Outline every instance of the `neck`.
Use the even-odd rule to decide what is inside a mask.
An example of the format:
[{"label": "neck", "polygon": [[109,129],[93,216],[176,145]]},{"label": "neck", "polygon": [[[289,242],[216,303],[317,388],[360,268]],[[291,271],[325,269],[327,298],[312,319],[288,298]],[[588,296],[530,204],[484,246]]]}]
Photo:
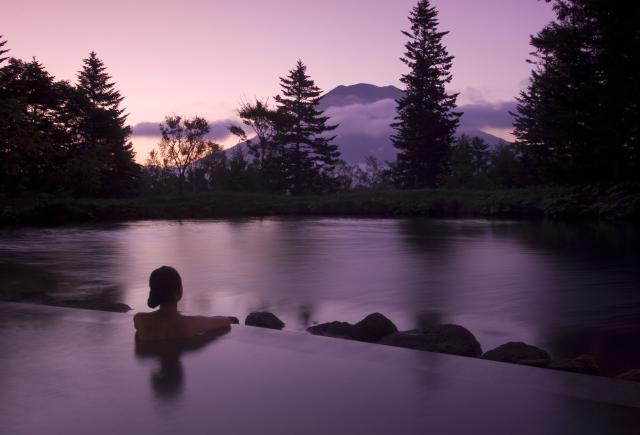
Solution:
[{"label": "neck", "polygon": [[177,306],[177,301],[175,302],[171,302],[163,304],[160,305],[158,312],[167,315],[172,314],[176,314],[178,313]]}]

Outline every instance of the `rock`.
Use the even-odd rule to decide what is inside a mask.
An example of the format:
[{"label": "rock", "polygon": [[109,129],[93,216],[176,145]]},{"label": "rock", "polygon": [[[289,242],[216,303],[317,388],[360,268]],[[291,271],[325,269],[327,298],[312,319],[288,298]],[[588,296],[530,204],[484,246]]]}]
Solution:
[{"label": "rock", "polygon": [[362,341],[374,343],[379,341],[386,336],[398,332],[397,327],[385,316],[379,313],[374,313],[367,316],[362,320],[353,326],[354,335],[355,339]]},{"label": "rock", "polygon": [[125,313],[133,309],[126,304],[122,303],[105,301],[85,300],[70,300],[52,301],[47,304],[56,306],[65,307],[104,311]]},{"label": "rock", "polygon": [[550,362],[550,355],[545,351],[536,347],[520,342],[509,342],[485,353],[481,358],[494,361],[505,362],[542,367],[547,367]]},{"label": "rock", "polygon": [[548,368],[558,370],[591,375],[598,375],[600,371],[599,367],[593,357],[589,355],[580,355],[579,357],[572,359],[564,359],[556,361],[551,361]]},{"label": "rock", "polygon": [[632,369],[617,376],[618,379],[626,380],[627,381],[640,382],[640,369]]},{"label": "rock", "polygon": [[239,324],[239,319],[237,317],[233,316],[227,316],[231,323],[232,324]]},{"label": "rock", "polygon": [[355,339],[355,334],[354,325],[346,322],[333,321],[335,322],[324,323],[312,326],[306,329],[310,333],[314,335],[326,336],[330,337],[350,339]]},{"label": "rock", "polygon": [[343,322],[335,321],[312,326],[306,329],[310,334],[317,335],[356,340],[374,343],[386,336],[397,332],[396,326],[386,317],[379,313],[374,313],[369,315],[354,325],[347,322]]},{"label": "rock", "polygon": [[464,356],[477,357],[482,354],[481,346],[471,332],[462,326],[450,324],[438,325],[426,329],[394,333],[380,340],[380,344],[402,347],[435,352]]},{"label": "rock", "polygon": [[267,312],[251,312],[245,320],[245,325],[273,329],[281,330],[285,325],[278,317],[271,313]]}]

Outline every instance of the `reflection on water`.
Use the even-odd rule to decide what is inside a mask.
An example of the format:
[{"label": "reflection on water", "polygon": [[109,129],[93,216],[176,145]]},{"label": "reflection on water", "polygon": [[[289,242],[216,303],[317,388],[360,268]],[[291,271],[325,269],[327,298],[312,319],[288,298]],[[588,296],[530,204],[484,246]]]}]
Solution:
[{"label": "reflection on water", "polygon": [[204,334],[184,339],[174,340],[169,340],[147,341],[135,339],[135,354],[138,359],[157,359],[159,364],[156,369],[152,370],[150,378],[152,390],[159,399],[174,399],[178,397],[183,390],[184,380],[184,374],[181,360],[182,354],[199,351],[209,344],[230,331],[228,328],[227,330]]},{"label": "reflection on water", "polygon": [[386,314],[402,329],[443,322],[459,323],[473,331],[485,350],[511,340],[522,340],[545,348],[558,357],[574,357],[581,353],[594,353],[606,372],[617,372],[630,366],[640,366],[640,350],[630,344],[640,339],[640,279],[639,228],[629,225],[532,222],[494,222],[479,220],[432,221],[420,219],[266,219],[262,220],[176,221],[139,222],[108,226],[83,226],[53,229],[7,229],[0,232],[0,298],[20,294],[37,301],[43,291],[48,297],[74,299],[98,298],[130,304],[135,310],[146,310],[149,272],[162,264],[176,267],[182,274],[185,292],[181,309],[187,313],[234,315],[242,319],[252,310],[274,311],[287,324],[286,328],[301,330],[315,322],[339,320],[355,322],[375,310]]}]

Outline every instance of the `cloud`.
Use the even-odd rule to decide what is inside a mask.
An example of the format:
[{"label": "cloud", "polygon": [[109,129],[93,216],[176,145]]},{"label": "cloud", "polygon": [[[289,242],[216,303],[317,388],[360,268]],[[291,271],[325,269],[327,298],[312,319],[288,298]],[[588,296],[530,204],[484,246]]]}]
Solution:
[{"label": "cloud", "polygon": [[500,129],[511,128],[513,123],[513,116],[508,112],[515,112],[517,103],[514,101],[503,101],[505,102],[492,103],[486,102],[463,105],[458,108],[464,113],[461,119],[461,128],[468,129],[482,129],[487,128]]},{"label": "cloud", "polygon": [[[231,119],[225,119],[221,120],[217,120],[209,123],[210,133],[205,137],[208,139],[221,141],[227,139],[230,135],[228,130],[229,126],[240,124],[239,120]],[[159,122],[140,122],[132,127],[132,137],[161,137],[160,133]]]},{"label": "cloud", "polygon": [[[336,134],[357,134],[372,137],[388,136],[394,132],[390,125],[393,121],[396,114],[396,102],[391,98],[368,104],[352,104],[339,107],[333,106],[326,109],[325,115],[330,116],[330,123],[341,123]],[[508,129],[512,127],[513,118],[508,112],[515,111],[516,101],[505,101],[496,103],[480,102],[460,106],[457,110],[465,112],[461,119],[460,128],[464,130],[499,129]]]},{"label": "cloud", "polygon": [[156,137],[160,135],[159,123],[149,122],[140,122],[132,127],[132,136]]},{"label": "cloud", "polygon": [[339,134],[362,134],[367,136],[376,137],[384,135],[388,136],[393,132],[390,126],[396,114],[396,102],[392,99],[385,99],[368,104],[351,104],[339,107],[335,106],[330,107],[325,110],[324,114],[330,117],[329,123],[339,123],[340,125],[335,133]]}]

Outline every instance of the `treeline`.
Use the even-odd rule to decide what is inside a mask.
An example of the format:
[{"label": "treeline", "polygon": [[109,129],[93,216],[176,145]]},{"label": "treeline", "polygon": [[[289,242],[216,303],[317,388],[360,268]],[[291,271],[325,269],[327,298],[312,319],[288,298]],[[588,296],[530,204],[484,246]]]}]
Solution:
[{"label": "treeline", "polygon": [[237,113],[243,124],[229,127],[239,143],[230,153],[208,138],[209,128],[206,119],[168,116],[161,125],[162,140],[142,168],[135,163],[121,97],[101,61],[92,52],[84,62],[76,84],[55,80],[36,59],[28,62],[6,57],[6,41],[0,39],[0,191],[5,193],[44,192],[82,196],[113,196],[139,193],[232,190],[293,194],[320,194],[353,189],[492,188],[507,188],[537,185],[617,185],[640,178],[640,3],[593,0],[550,0],[557,18],[531,38],[533,71],[528,87],[519,95],[514,125],[517,142],[490,149],[482,139],[455,136],[461,114],[456,107],[457,94],[445,91],[452,78],[452,60],[442,40],[448,32],[439,30],[438,11],[426,0],[419,0],[409,15],[410,29],[402,33],[408,38],[402,59],[408,70],[401,78],[405,94],[398,102],[392,142],[399,152],[395,162],[380,162],[372,158],[360,165],[349,165],[341,160],[333,132],[336,127],[317,107],[322,95],[301,61],[280,80],[281,91],[275,98],[242,102]]},{"label": "treeline", "polygon": [[134,161],[134,153],[129,139],[130,129],[126,124],[126,115],[120,105],[123,98],[115,88],[101,60],[93,52],[84,60],[75,84],[55,79],[36,58],[26,61],[4,56],[8,51],[5,40],[0,39],[0,191],[9,194],[24,192],[42,192],[56,194],[84,196],[118,196],[133,193],[140,183],[141,169]]},{"label": "treeline", "polygon": [[[162,192],[175,185],[182,192],[186,185],[193,190],[237,190],[295,194],[312,193],[330,193],[347,188],[342,173],[345,164],[340,159],[338,148],[331,133],[338,126],[328,124],[329,119],[317,108],[322,92],[306,72],[306,66],[300,60],[286,77],[280,78],[281,93],[274,98],[276,104],[272,107],[268,100],[242,103],[238,113],[245,127],[230,125],[230,132],[238,137],[240,143],[229,156],[215,143],[205,139],[209,131],[207,121],[202,118],[183,119],[178,116],[168,116],[160,126],[162,138],[157,150],[152,151],[147,163],[148,188]],[[244,128],[251,128],[249,138]]]}]

